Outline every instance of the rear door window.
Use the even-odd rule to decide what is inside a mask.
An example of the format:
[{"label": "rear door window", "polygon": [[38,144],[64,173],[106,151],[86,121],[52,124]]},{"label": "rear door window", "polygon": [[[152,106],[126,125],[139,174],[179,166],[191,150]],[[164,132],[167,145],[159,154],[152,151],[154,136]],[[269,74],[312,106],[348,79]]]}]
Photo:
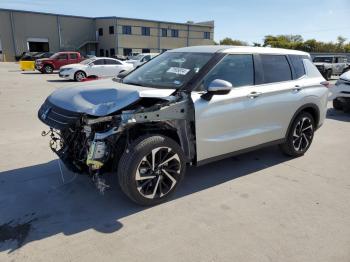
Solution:
[{"label": "rear door window", "polygon": [[306,74],[305,71],[304,64],[303,62],[304,56],[296,55],[289,55],[290,60],[294,71],[295,77],[295,79],[299,79],[300,78]]},{"label": "rear door window", "polygon": [[264,83],[268,83],[281,82],[285,81],[292,80],[292,75],[290,67],[287,59],[286,56],[282,55],[260,55],[261,59],[263,73],[264,79]]},{"label": "rear door window", "polygon": [[106,65],[118,65],[121,64],[117,61],[112,59],[104,59]]},{"label": "rear door window", "polygon": [[221,60],[208,74],[203,81],[203,85],[202,89],[206,90],[211,82],[216,79],[224,80],[230,82],[234,88],[235,87],[254,85],[254,72],[253,59],[252,55],[246,54],[237,54],[233,55],[228,55]]}]

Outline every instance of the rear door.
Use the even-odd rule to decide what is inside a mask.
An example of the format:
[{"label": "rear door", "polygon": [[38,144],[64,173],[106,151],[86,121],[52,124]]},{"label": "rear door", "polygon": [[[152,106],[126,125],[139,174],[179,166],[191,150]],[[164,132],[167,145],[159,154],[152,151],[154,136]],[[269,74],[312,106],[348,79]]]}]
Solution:
[{"label": "rear door", "polygon": [[300,56],[293,56],[269,54],[262,54],[257,56],[256,65],[261,73],[261,83],[256,85],[252,90],[259,95],[254,99],[255,105],[260,110],[256,110],[256,116],[258,120],[260,128],[264,131],[260,134],[262,135],[260,141],[267,142],[284,138],[286,134],[287,129],[294,114],[301,105],[305,94],[305,88],[303,79],[305,75],[305,71],[302,60],[304,58]]},{"label": "rear door", "polygon": [[78,54],[76,53],[70,53],[69,55],[69,59],[71,64],[75,63],[79,63],[80,61],[78,57]]}]

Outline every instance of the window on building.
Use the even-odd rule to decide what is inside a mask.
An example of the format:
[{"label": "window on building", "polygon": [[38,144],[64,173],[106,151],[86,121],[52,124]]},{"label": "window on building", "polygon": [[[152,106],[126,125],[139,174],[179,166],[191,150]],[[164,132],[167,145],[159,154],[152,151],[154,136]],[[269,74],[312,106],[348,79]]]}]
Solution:
[{"label": "window on building", "polygon": [[142,53],[150,53],[150,49],[142,49]]},{"label": "window on building", "polygon": [[126,35],[131,35],[132,33],[132,28],[133,27],[124,25],[123,27],[122,25],[122,33]]},{"label": "window on building", "polygon": [[305,73],[306,75],[303,61],[304,57],[303,56],[295,55],[289,55],[290,60],[293,68],[294,70],[296,80],[297,79],[305,75]]},{"label": "window on building", "polygon": [[109,51],[108,50],[104,51],[106,52],[106,57],[109,57]]},{"label": "window on building", "polygon": [[216,79],[219,79],[227,81],[231,83],[233,87],[237,87],[244,86],[254,85],[254,72],[253,59],[252,55],[241,54],[243,55],[228,55],[213,68],[208,74],[205,78],[203,82],[203,89],[206,90],[211,82]]},{"label": "window on building", "polygon": [[210,32],[204,32],[204,39],[210,39]]},{"label": "window on building", "polygon": [[103,36],[103,28],[99,28],[98,30],[98,34],[99,36]]},{"label": "window on building", "polygon": [[104,49],[100,49],[100,56],[103,57],[104,55]]},{"label": "window on building", "polygon": [[115,55],[115,50],[116,49],[112,48],[111,47],[110,52],[111,57],[114,57]]},{"label": "window on building", "polygon": [[276,82],[287,81],[292,79],[291,70],[288,62],[286,56],[282,55],[260,55],[264,77],[264,83],[272,83]]},{"label": "window on building", "polygon": [[172,29],[171,32],[171,36],[174,37],[179,37],[179,30],[175,29]]},{"label": "window on building", "polygon": [[142,35],[145,36],[150,36],[150,28],[148,27],[142,27],[141,30]]},{"label": "window on building", "polygon": [[109,34],[114,34],[114,26],[109,26]]},{"label": "window on building", "polygon": [[167,37],[168,35],[168,30],[166,28],[162,28],[161,31],[161,36],[163,37]]},{"label": "window on building", "polygon": [[124,56],[128,56],[132,54],[132,49],[130,48],[124,48],[123,50],[123,54]]}]

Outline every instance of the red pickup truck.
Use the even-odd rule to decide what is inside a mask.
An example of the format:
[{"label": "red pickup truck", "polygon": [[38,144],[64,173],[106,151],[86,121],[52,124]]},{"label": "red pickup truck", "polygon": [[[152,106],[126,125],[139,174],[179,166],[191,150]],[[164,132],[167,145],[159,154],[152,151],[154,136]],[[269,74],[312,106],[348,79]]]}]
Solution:
[{"label": "red pickup truck", "polygon": [[59,70],[61,66],[62,66],[70,64],[80,63],[84,59],[80,53],[78,52],[58,52],[49,57],[50,58],[37,59],[35,63],[35,69],[36,69],[42,73],[51,73],[55,70]]}]

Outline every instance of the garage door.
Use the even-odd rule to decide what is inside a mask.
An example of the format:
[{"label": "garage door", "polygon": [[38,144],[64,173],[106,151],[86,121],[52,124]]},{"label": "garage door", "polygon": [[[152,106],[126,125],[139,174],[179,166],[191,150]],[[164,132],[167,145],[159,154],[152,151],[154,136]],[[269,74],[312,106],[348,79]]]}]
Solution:
[{"label": "garage door", "polygon": [[48,39],[44,38],[29,38],[27,39],[27,43],[28,51],[31,52],[49,52],[49,43]]}]

